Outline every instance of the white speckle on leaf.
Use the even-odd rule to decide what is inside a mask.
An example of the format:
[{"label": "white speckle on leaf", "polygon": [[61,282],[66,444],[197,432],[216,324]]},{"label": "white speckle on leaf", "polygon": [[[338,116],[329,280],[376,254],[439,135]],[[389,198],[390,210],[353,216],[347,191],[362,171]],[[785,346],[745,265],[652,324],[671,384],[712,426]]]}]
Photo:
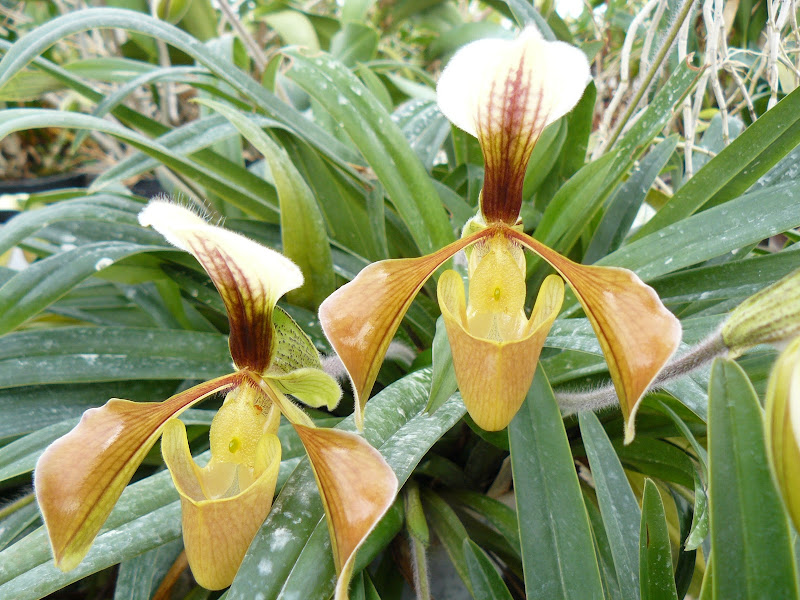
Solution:
[{"label": "white speckle on leaf", "polygon": [[94,267],[96,271],[102,270],[112,265],[114,261],[108,257],[103,257],[96,262]]},{"label": "white speckle on leaf", "polygon": [[271,575],[273,569],[272,564],[268,559],[264,558],[258,564],[258,569],[259,575],[264,576],[262,577],[267,577]]}]

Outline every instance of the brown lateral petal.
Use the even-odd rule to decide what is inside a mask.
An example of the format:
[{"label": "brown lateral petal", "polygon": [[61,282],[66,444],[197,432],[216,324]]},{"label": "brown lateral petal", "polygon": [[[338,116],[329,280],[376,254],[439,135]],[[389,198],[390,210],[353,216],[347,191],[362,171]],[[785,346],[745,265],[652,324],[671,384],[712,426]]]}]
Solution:
[{"label": "brown lateral petal", "polygon": [[496,341],[474,336],[468,331],[464,307],[465,301],[464,286],[461,277],[455,271],[448,271],[439,279],[438,296],[451,348],[456,376],[463,400],[471,416],[478,426],[488,431],[503,430],[511,421],[523,402],[533,379],[540,353],[552,324],[560,310],[564,292],[563,282],[556,276],[549,276],[543,284],[530,318],[520,339]]},{"label": "brown lateral petal", "polygon": [[533,238],[508,228],[506,234],[518,240],[553,266],[570,284],[582,305],[603,349],[626,423],[625,443],[632,441],[635,433],[635,417],[640,401],[650,384],[678,347],[681,339],[681,326],[679,320],[665,308],[655,291],[641,281],[637,275],[627,269],[581,265],[571,261]]},{"label": "brown lateral petal", "polygon": [[320,320],[325,334],[347,370],[352,382],[355,398],[355,420],[358,428],[363,429],[363,410],[378,373],[387,349],[414,297],[434,271],[457,252],[479,239],[493,233],[493,229],[487,228],[451,244],[431,254],[417,258],[385,260],[368,265],[350,282],[338,289],[321,304],[319,311]]},{"label": "brown lateral petal", "polygon": [[178,394],[161,403],[142,403],[113,399],[102,407],[87,410],[79,423],[74,429],[51,444],[38,460],[34,475],[35,492],[52,545],[56,566],[65,571],[71,570],[80,563],[123,490],[146,454],[158,438],[167,421],[195,403],[215,393],[238,385],[242,375],[234,373],[201,384]]},{"label": "brown lateral petal", "polygon": [[398,488],[397,478],[380,453],[361,437],[355,434],[334,429],[323,429],[294,425],[306,449],[313,468],[325,510],[332,543],[334,560],[339,578],[336,589],[336,600],[346,600],[349,583],[356,551],[386,512],[394,501]]}]

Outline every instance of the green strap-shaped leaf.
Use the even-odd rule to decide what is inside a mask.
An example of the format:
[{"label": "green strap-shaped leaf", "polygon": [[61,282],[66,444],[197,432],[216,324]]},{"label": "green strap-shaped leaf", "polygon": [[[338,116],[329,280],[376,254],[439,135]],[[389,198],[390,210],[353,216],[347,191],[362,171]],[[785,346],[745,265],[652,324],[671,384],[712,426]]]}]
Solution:
[{"label": "green strap-shaped leaf", "polygon": [[588,518],[561,415],[543,369],[539,366],[526,400],[509,427],[510,446],[527,596],[530,599],[555,600],[559,599],[600,600],[604,596]]},{"label": "green strap-shaped leaf", "polygon": [[163,247],[114,242],[98,242],[66,251],[37,262],[17,274],[0,287],[0,334],[8,332],[43,310],[88,277],[122,259],[139,253],[156,250],[163,250]]},{"label": "green strap-shaped leaf", "polygon": [[452,358],[451,350],[442,318],[438,317],[436,324],[436,331],[432,347],[433,367],[431,387],[426,411],[433,413],[458,389]]},{"label": "green strap-shaped leaf", "polygon": [[729,600],[761,598],[772,600],[796,599],[798,594],[794,560],[787,517],[771,476],[765,448],[762,412],[752,385],[743,370],[733,361],[718,359],[713,363],[709,391],[709,422],[708,426],[710,487],[709,496],[711,542],[714,563],[713,598]]},{"label": "green strap-shaped leaf", "polygon": [[618,581],[622,598],[636,600],[639,592],[639,560],[636,536],[641,519],[639,507],[618,457],[602,426],[593,412],[579,413],[580,428],[595,485],[599,505],[613,558]]},{"label": "green strap-shaped leaf", "polygon": [[[0,388],[51,383],[70,383],[138,379],[208,379],[229,373],[233,370],[225,335],[179,330],[167,330],[123,327],[66,327],[54,329],[35,329],[6,335],[0,345]],[[122,388],[116,395],[125,394]]]},{"label": "green strap-shaped leaf", "polygon": [[644,157],[628,179],[618,187],[608,205],[585,253],[582,262],[587,265],[595,262],[620,246],[624,238],[628,233],[641,206],[653,183],[674,152],[680,136],[672,135],[659,143]]},{"label": "green strap-shaped leaf", "polygon": [[633,162],[671,119],[673,107],[678,104],[694,85],[698,73],[684,61],[671,75],[667,83],[658,93],[641,116],[620,141],[615,145],[613,150],[599,159],[584,166],[555,195],[545,211],[535,233],[536,239],[562,252],[570,249],[594,214],[632,166]]},{"label": "green strap-shaped leaf", "polygon": [[432,492],[428,492],[423,495],[424,504],[428,520],[437,537],[445,549],[455,570],[476,600],[480,598],[477,591],[473,589],[472,582],[466,560],[464,543],[469,539],[469,535],[464,525],[455,512],[439,495]]},{"label": "green strap-shaped leaf", "polygon": [[427,254],[451,242],[454,237],[449,221],[427,172],[386,110],[358,79],[343,65],[322,53],[312,58],[299,51],[289,51],[293,63],[288,75],[320,104],[348,134],[374,171],[421,251]]},{"label": "green strap-shaped leaf", "polygon": [[646,479],[642,507],[639,550],[640,554],[640,568],[639,575],[641,583],[641,600],[678,600],[673,571],[670,542],[664,509],[659,492],[652,480]]},{"label": "green strap-shaped leaf", "polygon": [[100,118],[73,112],[43,109],[9,109],[0,114],[0,138],[16,131],[46,127],[89,129],[104,132],[121,139],[167,166],[218,195],[251,215],[270,218],[277,212],[270,195],[255,190],[240,178],[233,178],[206,168],[181,155],[174,152],[166,146],[135,131]]},{"label": "green strap-shaped leaf", "polygon": [[664,228],[646,237],[624,246],[596,263],[600,265],[624,267],[635,271],[645,281],[715,257],[757,242],[800,225],[800,182],[791,182],[749,193],[727,203],[707,210]]},{"label": "green strap-shaped leaf", "polygon": [[319,207],[309,188],[284,151],[252,121],[227,105],[209,100],[198,100],[203,104],[222,114],[265,158],[269,166],[278,194],[280,209],[282,252],[300,267],[306,280],[302,287],[287,294],[288,301],[315,310],[323,300],[335,290],[335,281],[329,241]]},{"label": "green strap-shaped leaf", "polygon": [[636,235],[638,239],[679,221],[706,206],[721,204],[739,196],[800,143],[800,90],[795,90],[753,123],[727,147],[710,161],[679,190],[670,200]]},{"label": "green strap-shaped leaf", "polygon": [[488,599],[499,600],[513,600],[511,595],[496,567],[482,549],[468,538],[464,538],[462,547],[464,558],[472,586],[473,596],[476,600]]},{"label": "green strap-shaped leaf", "polygon": [[81,11],[67,14],[52,20],[37,28],[35,35],[23,37],[12,46],[0,62],[0,90],[8,80],[52,45],[68,35],[96,28],[118,28],[140,33],[160,39],[186,53],[236,90],[250,99],[270,116],[279,120],[337,163],[349,162],[358,164],[360,158],[348,147],[304,117],[291,106],[279,100],[249,76],[230,63],[220,59],[200,42],[183,31],[162,21],[140,12],[109,8],[91,8]]},{"label": "green strap-shaped leaf", "polygon": [[[99,221],[129,225],[139,225],[135,217],[144,206],[140,203],[124,197],[107,194],[99,194],[62,201],[45,207],[41,209],[21,212],[0,228],[0,254],[48,225],[63,223],[67,221]],[[158,240],[160,236],[152,231],[152,240]]]},{"label": "green strap-shaped leaf", "polygon": [[[228,600],[250,600],[255,597],[262,597],[266,600],[293,597],[305,600],[328,600],[334,591],[335,573],[328,531],[313,474],[306,460],[295,471],[276,500],[272,511],[254,540],[228,594]],[[431,446],[463,416],[465,409],[460,399],[455,396],[432,416],[424,413],[430,382],[430,369],[425,369],[407,376],[388,387],[369,401],[364,431],[366,439],[381,452],[402,485]],[[346,430],[355,430],[351,416],[340,426]],[[356,570],[363,564],[360,557],[356,562]],[[262,576],[267,571],[270,577]]]},{"label": "green strap-shaped leaf", "polygon": [[123,562],[120,566],[115,587],[114,600],[150,600],[164,577],[183,550],[183,542],[177,539]]}]

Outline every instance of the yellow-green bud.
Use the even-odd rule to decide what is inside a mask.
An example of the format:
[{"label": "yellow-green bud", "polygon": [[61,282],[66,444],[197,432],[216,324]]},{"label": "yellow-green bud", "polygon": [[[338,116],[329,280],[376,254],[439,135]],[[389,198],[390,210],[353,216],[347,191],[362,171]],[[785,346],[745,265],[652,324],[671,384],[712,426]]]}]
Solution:
[{"label": "yellow-green bud", "polygon": [[772,369],[766,395],[766,434],[769,457],[777,484],[796,528],[800,528],[800,448],[798,444],[800,428],[800,337],[797,337],[779,357]]},{"label": "yellow-green bud", "polygon": [[192,0],[152,0],[152,14],[159,19],[172,24],[178,23],[187,12],[191,4]]},{"label": "yellow-green bud", "polygon": [[779,344],[787,342],[800,334],[800,270],[797,270],[770,286],[753,295],[733,310],[721,330],[722,338],[732,357],[736,357],[751,347],[764,343]]}]

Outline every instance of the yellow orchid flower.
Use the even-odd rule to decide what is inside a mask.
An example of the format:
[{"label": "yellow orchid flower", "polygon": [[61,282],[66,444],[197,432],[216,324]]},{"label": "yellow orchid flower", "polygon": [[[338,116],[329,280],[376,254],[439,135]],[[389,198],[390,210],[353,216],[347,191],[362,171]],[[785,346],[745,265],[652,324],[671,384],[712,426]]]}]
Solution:
[{"label": "yellow orchid flower", "polygon": [[[485,178],[480,200],[480,213],[467,224],[461,239],[425,257],[382,261],[370,265],[321,304],[320,317],[325,332],[350,374],[356,399],[356,423],[362,423],[364,408],[389,344],[417,292],[438,267],[463,248],[469,251],[469,303],[460,277],[453,271],[444,272],[438,283],[439,302],[450,343],[456,376],[467,409],[477,424],[490,431],[506,427],[520,407],[532,380],[541,348],[563,301],[563,277],[572,287],[596,333],[607,360],[626,422],[626,441],[633,439],[635,415],[644,392],[680,343],[681,323],[665,308],[654,291],[627,269],[578,265],[522,232],[519,220],[524,175],[533,147],[544,128],[574,108],[590,78],[588,61],[580,50],[565,43],[544,41],[536,29],[527,28],[514,40],[489,39],[473,42],[456,53],[443,72],[436,90],[441,111],[457,126],[478,138],[485,158]],[[525,280],[524,247],[546,260],[562,277],[551,276],[544,282],[530,318],[524,314]]]},{"label": "yellow orchid flower", "polygon": [[[252,540],[270,510],[280,463],[280,444],[276,435],[281,413],[292,423],[306,447],[327,515],[338,570],[337,599],[346,597],[356,550],[390,506],[397,492],[397,478],[380,454],[360,436],[337,430],[320,430],[286,394],[310,406],[335,407],[342,393],[337,383],[322,370],[319,355],[307,335],[275,304],[283,294],[302,285],[303,275],[291,260],[238,234],[209,224],[186,208],[155,199],[139,215],[140,224],[154,227],[172,244],[193,254],[206,270],[223,298],[230,322],[229,346],[236,371],[200,384],[159,403],[138,403],[114,398],[102,407],[88,410],[74,430],[54,442],[38,460],[34,478],[36,493],[58,567],[68,571],[79,564],[140,462],[161,435],[163,456],[181,498],[183,535],[188,561],[198,583],[210,589],[222,589],[231,583]],[[217,392],[226,392],[225,402],[213,420],[210,430],[211,457],[207,465],[199,468],[190,454],[185,427],[176,417],[187,408]]]}]

